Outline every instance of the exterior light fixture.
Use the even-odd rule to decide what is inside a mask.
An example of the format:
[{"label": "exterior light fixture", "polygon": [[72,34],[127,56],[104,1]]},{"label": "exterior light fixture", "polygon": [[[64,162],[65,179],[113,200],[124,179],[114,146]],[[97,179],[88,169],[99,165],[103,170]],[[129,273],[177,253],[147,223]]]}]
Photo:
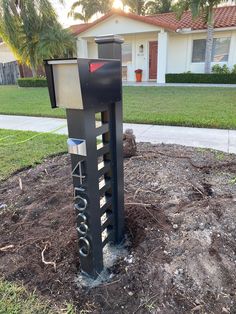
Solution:
[{"label": "exterior light fixture", "polygon": [[139,47],[139,53],[143,53],[144,51],[144,47],[142,43]]}]

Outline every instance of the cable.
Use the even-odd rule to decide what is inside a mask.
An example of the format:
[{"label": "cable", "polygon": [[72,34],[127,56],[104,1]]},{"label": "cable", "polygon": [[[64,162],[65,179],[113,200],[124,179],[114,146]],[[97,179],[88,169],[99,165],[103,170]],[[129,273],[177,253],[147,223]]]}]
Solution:
[{"label": "cable", "polygon": [[0,138],[0,141],[2,141],[10,137],[13,137],[13,135],[9,135],[7,136],[6,136],[2,138]]},{"label": "cable", "polygon": [[[49,132],[41,132],[34,135],[27,139],[13,143],[7,144],[0,144],[0,147],[5,147],[9,146],[22,144],[27,142],[35,138],[45,134],[50,134],[54,133],[59,130],[64,128],[65,126],[66,128],[66,124],[64,125],[63,125]],[[0,140],[1,141],[9,137],[11,137],[15,135],[10,135],[8,136],[7,136],[1,139]]]}]

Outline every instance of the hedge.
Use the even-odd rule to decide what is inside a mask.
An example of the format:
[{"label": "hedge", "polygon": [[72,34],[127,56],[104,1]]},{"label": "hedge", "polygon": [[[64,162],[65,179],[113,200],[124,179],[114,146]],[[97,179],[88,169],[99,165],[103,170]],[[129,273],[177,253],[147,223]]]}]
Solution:
[{"label": "hedge", "polygon": [[186,83],[215,84],[236,84],[236,74],[217,74],[213,73],[209,74],[193,73],[181,73],[179,74],[166,74],[166,83]]},{"label": "hedge", "polygon": [[18,86],[21,87],[48,87],[46,78],[21,78],[16,82],[18,82]]}]

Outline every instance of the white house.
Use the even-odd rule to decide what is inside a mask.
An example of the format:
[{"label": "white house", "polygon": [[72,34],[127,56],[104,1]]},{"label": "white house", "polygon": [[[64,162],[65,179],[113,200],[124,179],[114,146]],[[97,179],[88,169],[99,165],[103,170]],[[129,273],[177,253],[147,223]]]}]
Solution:
[{"label": "white house", "polygon": [[2,42],[0,38],[0,63],[4,63],[11,62],[16,60],[15,57],[10,49],[6,44],[7,43]]},{"label": "white house", "polygon": [[[99,19],[92,23],[71,26],[71,30],[77,39],[77,53],[78,57],[82,57],[97,58],[97,47],[94,41],[95,36],[111,34],[120,35],[126,40],[123,46],[123,80],[135,81],[135,70],[139,68],[143,70],[143,81],[155,80],[159,83],[165,83],[165,73],[180,73],[190,71],[196,73],[204,73],[204,65],[206,42],[206,26],[201,19],[193,20],[190,12],[185,12],[181,19],[177,21],[175,13],[160,14],[151,16],[141,16],[121,11],[112,11]],[[215,28],[213,48],[212,65],[216,63],[228,65],[231,69],[236,62],[236,6],[226,6],[215,9]]]}]

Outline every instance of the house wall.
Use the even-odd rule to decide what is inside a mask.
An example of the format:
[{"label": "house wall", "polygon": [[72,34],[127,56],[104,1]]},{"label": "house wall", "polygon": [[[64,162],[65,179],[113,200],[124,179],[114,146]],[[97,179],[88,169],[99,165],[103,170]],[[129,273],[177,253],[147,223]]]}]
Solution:
[{"label": "house wall", "polygon": [[135,34],[160,30],[160,27],[135,20],[125,17],[117,15],[114,15],[109,18],[103,21],[84,32],[82,37],[95,37],[100,35],[115,34],[125,35],[126,34]]},{"label": "house wall", "polygon": [[[130,35],[126,35],[122,36],[125,42],[132,44],[132,61],[126,65],[128,70],[127,81],[135,81],[135,70],[139,68],[143,69],[143,81],[148,81],[149,77],[149,41],[157,41],[158,36],[158,32],[151,32],[149,33],[138,34]],[[89,38],[87,43],[88,47],[88,58],[97,58],[98,56],[97,44],[94,42],[94,38]],[[143,48],[143,53],[140,53],[139,50],[140,45],[143,45],[144,49]],[[79,57],[79,50],[78,55]]]},{"label": "house wall", "polygon": [[5,43],[0,43],[0,63],[5,63],[9,62],[16,61],[16,59],[12,52],[11,51]]},{"label": "house wall", "polygon": [[[172,33],[169,34],[168,51],[167,73],[180,73],[190,71],[196,73],[204,73],[204,63],[192,63],[192,58],[193,40],[198,39],[202,39],[206,38],[206,31],[201,33],[192,33],[188,34]],[[229,37],[231,38],[229,57],[228,62],[219,62],[220,65],[226,64],[228,67],[232,68],[235,63],[236,65],[236,30],[232,31],[215,31],[214,38]],[[216,63],[212,62],[212,66]]]},{"label": "house wall", "polygon": [[[159,38],[167,38],[159,43],[159,82],[164,82],[164,74],[166,69],[166,73],[181,73],[190,71],[196,73],[204,73],[204,63],[192,63],[192,58],[193,40],[206,38],[206,31],[193,33],[184,33],[168,32],[167,36],[163,32],[164,30],[158,27],[124,17],[115,15],[82,33],[78,38],[77,53],[78,57],[98,58],[97,46],[94,41],[95,37],[103,35],[112,34],[121,35],[125,41],[131,43],[132,47],[132,62],[126,64],[128,70],[127,79],[129,81],[135,81],[135,70],[139,68],[143,69],[143,81],[149,81],[149,41],[158,41],[158,33],[160,34]],[[231,39],[230,49],[228,62],[220,63],[221,64],[227,64],[231,69],[235,63],[236,65],[236,30],[230,31],[220,31],[216,30],[214,36],[215,38],[226,37],[230,37]],[[142,44],[144,48],[143,53],[140,53],[139,48]],[[167,50],[167,57],[165,61],[164,54],[166,54]]]},{"label": "house wall", "polygon": [[[87,54],[89,58],[97,58],[97,47],[94,42],[94,38],[98,36],[110,34],[120,35],[124,38],[125,42],[128,42],[132,44],[132,62],[127,64],[128,73],[127,80],[130,81],[135,81],[135,70],[139,68],[143,69],[143,80],[147,81],[149,76],[149,41],[155,41],[158,37],[158,33],[162,28],[152,25],[138,21],[125,17],[117,15],[113,15],[113,16],[107,19],[84,32],[81,36],[78,37],[78,41],[81,43],[76,46],[78,47],[77,55],[83,57],[85,50],[83,46],[85,44],[80,41],[87,40]],[[144,45],[144,49],[143,53],[139,53],[139,46]]]}]

